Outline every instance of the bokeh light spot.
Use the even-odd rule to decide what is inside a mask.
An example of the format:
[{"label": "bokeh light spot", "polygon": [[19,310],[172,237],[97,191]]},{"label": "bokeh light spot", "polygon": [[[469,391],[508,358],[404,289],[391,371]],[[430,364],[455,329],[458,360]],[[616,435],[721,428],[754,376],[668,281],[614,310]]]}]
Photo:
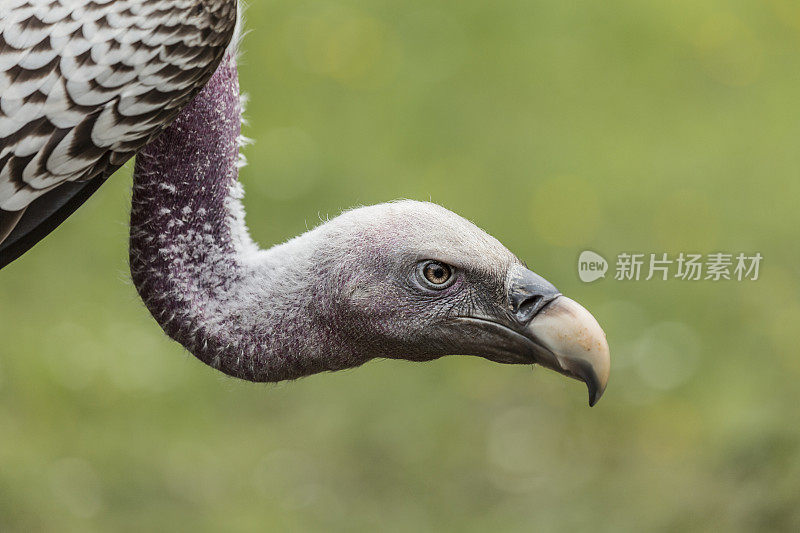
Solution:
[{"label": "bokeh light spot", "polygon": [[305,70],[332,78],[345,85],[355,88],[368,89],[380,87],[393,79],[398,69],[401,50],[393,33],[382,21],[355,10],[339,8],[331,8],[302,14],[293,18],[288,25],[287,35],[289,51],[297,66]]},{"label": "bokeh light spot", "polygon": [[636,347],[637,353],[638,372],[642,380],[653,389],[660,390],[667,390],[675,388],[687,382],[697,370],[700,345],[697,335],[688,325],[676,322],[662,322],[653,326],[644,332]]},{"label": "bokeh light spot", "polygon": [[750,84],[757,78],[762,68],[763,56],[762,48],[752,32],[744,22],[731,13],[722,12],[708,18],[700,27],[694,37],[694,45],[708,73],[714,78],[722,83],[733,86],[741,86]]}]

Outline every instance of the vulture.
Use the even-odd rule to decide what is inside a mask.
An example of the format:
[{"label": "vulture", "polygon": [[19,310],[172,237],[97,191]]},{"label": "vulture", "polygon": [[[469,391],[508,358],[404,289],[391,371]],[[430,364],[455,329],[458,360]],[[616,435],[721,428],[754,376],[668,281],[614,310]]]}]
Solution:
[{"label": "vulture", "polygon": [[352,209],[282,244],[261,250],[251,239],[246,228],[239,180],[242,111],[236,61],[241,14],[236,0],[4,0],[0,16],[0,268],[13,261],[49,233],[89,197],[115,170],[136,154],[130,218],[129,262],[132,279],[142,301],[165,332],[206,364],[231,376],[258,382],[273,382],[355,367],[377,357],[427,362],[449,354],[473,355],[504,364],[537,364],[586,383],[591,406],[604,394],[611,362],[605,334],[591,314],[530,269],[501,243],[465,219],[434,203],[405,200]]}]

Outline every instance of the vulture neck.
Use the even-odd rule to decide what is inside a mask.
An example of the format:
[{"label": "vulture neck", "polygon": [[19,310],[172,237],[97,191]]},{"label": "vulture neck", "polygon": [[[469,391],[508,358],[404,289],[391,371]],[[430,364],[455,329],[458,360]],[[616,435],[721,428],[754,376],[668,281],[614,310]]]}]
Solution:
[{"label": "vulture neck", "polygon": [[130,265],[133,281],[145,304],[166,333],[207,364],[230,375],[253,381],[280,381],[327,370],[336,370],[360,364],[347,353],[327,318],[320,316],[320,287],[306,280],[324,279],[324,272],[314,272],[314,250],[319,239],[310,233],[268,250],[259,250],[247,233],[241,201],[243,193],[238,180],[241,110],[235,55],[227,54],[209,83],[156,140],[147,146],[137,157],[133,185],[130,232]]}]

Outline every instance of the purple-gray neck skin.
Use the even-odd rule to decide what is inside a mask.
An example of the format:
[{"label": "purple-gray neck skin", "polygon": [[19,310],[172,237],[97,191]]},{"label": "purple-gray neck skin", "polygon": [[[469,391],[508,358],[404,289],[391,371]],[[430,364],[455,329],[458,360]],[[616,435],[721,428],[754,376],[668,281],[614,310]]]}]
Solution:
[{"label": "purple-gray neck skin", "polygon": [[[274,381],[293,378],[329,368],[349,366],[333,346],[323,352],[318,349],[329,341],[309,318],[313,316],[304,305],[279,305],[292,284],[291,278],[272,283],[287,275],[283,266],[253,244],[244,225],[244,213],[240,200],[243,194],[238,178],[242,110],[235,57],[229,53],[208,84],[161,136],[137,155],[131,208],[130,262],[133,281],[147,307],[167,334],[204,362],[228,374],[253,381]],[[313,293],[302,296],[313,302]]]},{"label": "purple-gray neck skin", "polygon": [[526,267],[499,242],[468,221],[436,204],[406,200],[353,209],[283,244],[262,251],[251,240],[245,226],[241,187],[238,181],[241,107],[234,52],[229,52],[212,79],[172,125],[137,156],[131,211],[130,262],[133,281],[142,299],[166,333],[207,364],[230,375],[253,381],[280,381],[324,371],[355,367],[375,357],[428,361],[449,354],[478,355],[499,363],[539,364],[588,383],[591,404],[601,396],[608,378],[610,360],[604,334],[590,314]]}]

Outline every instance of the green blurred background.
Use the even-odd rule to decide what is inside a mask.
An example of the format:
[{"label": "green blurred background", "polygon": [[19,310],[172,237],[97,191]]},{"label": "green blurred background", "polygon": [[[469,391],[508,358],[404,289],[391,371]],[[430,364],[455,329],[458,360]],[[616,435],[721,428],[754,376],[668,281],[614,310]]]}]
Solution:
[{"label": "green blurred background", "polygon": [[[126,248],[131,164],[121,171],[57,232],[0,274],[0,530],[389,531],[550,531],[797,530],[800,526],[800,400],[798,200],[800,196],[800,7],[791,0],[675,1],[671,2],[483,0],[335,1],[261,0],[249,6],[240,80],[250,96],[246,134],[255,140],[242,173],[251,230],[262,245],[283,241],[347,207],[399,198],[432,199],[478,223],[566,293],[585,304],[604,326],[613,352],[612,379],[599,406],[589,410],[583,385],[539,369],[494,365],[478,358],[450,357],[426,365],[377,360],[358,369],[269,386],[231,380],[204,366],[166,338],[141,304],[128,278]],[[618,252],[762,252],[761,278],[756,282],[618,281],[579,282],[576,258],[587,247],[613,260]]]}]

